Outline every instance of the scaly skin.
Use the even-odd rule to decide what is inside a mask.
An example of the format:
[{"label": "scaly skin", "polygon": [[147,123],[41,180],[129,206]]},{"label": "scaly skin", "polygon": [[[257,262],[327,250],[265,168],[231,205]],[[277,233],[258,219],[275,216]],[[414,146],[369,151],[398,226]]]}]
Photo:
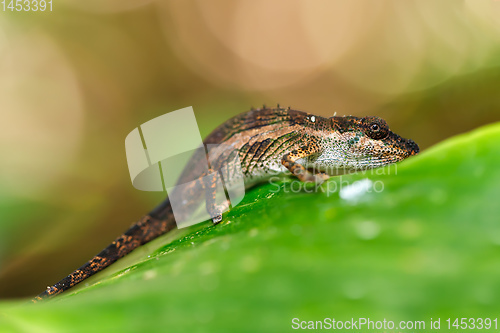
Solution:
[{"label": "scaly skin", "polygon": [[[356,118],[351,116],[326,118],[291,109],[264,107],[243,113],[225,122],[210,134],[204,141],[206,145],[221,144],[211,151],[211,170],[218,170],[225,165],[237,154],[241,163],[241,176],[247,188],[265,180],[271,175],[288,171],[304,182],[321,183],[331,175],[383,166],[400,161],[419,152],[417,144],[411,140],[404,139],[390,131],[385,121],[377,117]],[[59,294],[107,267],[140,246],[175,228],[176,224],[168,197],[163,203],[142,218],[106,248],[84,265],[33,299],[34,302]],[[177,183],[182,184],[203,174],[203,166],[206,160],[205,152],[197,152],[191,159]],[[215,224],[221,221],[223,208],[215,205],[215,183],[201,184],[206,190],[206,207]],[[200,201],[201,193],[194,188],[186,188],[174,194],[185,199],[185,217],[189,215]],[[310,173],[311,168],[320,172],[315,174]],[[238,174],[232,174],[228,177],[237,178]]]}]

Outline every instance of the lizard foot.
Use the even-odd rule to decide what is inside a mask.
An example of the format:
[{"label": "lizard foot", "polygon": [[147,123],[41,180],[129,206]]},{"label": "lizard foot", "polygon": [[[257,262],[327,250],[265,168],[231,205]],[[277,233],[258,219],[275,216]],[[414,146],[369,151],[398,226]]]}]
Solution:
[{"label": "lizard foot", "polygon": [[222,220],[222,214],[229,209],[229,201],[226,200],[223,204],[213,206],[208,209],[210,217],[211,217],[213,224],[217,224],[221,222]]},{"label": "lizard foot", "polygon": [[330,176],[324,173],[319,173],[314,175],[314,182],[319,185],[330,178]]}]

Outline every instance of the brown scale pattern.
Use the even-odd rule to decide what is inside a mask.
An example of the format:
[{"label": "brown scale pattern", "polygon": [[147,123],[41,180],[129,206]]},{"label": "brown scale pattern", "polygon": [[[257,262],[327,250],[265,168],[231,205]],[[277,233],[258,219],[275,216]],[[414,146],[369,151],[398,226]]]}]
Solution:
[{"label": "brown scale pattern", "polygon": [[61,293],[107,267],[132,251],[141,245],[146,243],[162,234],[167,232],[175,227],[175,222],[170,210],[169,218],[165,220],[156,219],[148,215],[144,217],[97,255],[72,273],[34,298],[32,302],[37,302],[41,300]]}]

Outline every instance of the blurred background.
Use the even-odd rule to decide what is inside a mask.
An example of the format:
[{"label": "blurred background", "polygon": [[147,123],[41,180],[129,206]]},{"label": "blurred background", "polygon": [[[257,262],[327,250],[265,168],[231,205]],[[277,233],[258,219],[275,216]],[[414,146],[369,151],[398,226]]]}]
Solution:
[{"label": "blurred background", "polygon": [[156,1],[152,0],[61,0],[54,3],[52,12],[0,12],[0,298],[33,296],[77,268],[107,245],[133,222],[163,200],[164,194],[141,192],[132,187],[126,163],[124,141],[127,134],[140,124],[164,113],[193,105],[203,137],[229,117],[254,107],[279,104],[321,115],[377,115],[385,118],[393,130],[404,137],[414,139],[423,149],[448,137],[500,120],[500,0],[389,1],[277,0]]}]

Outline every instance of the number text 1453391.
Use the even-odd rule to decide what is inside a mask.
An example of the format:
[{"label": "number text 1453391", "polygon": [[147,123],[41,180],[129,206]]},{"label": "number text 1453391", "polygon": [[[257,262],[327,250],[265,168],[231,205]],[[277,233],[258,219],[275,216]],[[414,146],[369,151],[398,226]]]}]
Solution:
[{"label": "number text 1453391", "polygon": [[14,12],[15,11],[20,12],[24,11],[25,12],[52,11],[52,0],[0,0],[0,6],[1,10]]}]

